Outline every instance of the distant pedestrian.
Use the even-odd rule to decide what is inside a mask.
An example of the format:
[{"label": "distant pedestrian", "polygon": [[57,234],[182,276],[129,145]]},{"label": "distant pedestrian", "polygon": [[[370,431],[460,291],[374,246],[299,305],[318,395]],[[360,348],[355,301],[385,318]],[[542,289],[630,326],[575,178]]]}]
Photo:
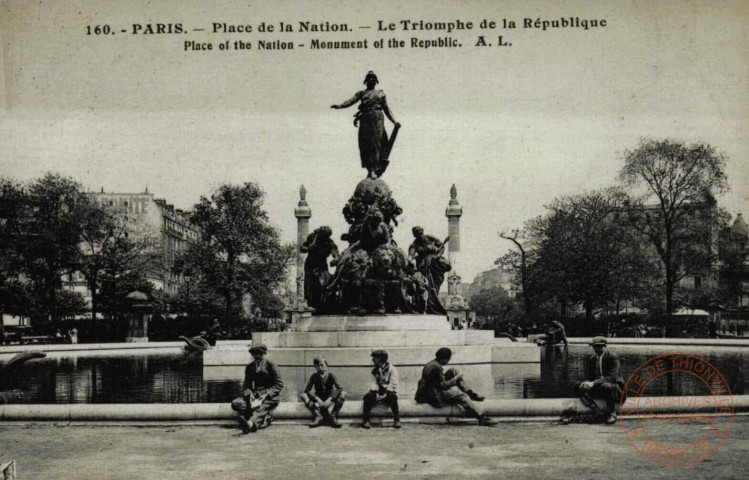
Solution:
[{"label": "distant pedestrian", "polygon": [[714,318],[710,318],[708,322],[708,333],[710,338],[718,338],[717,329],[717,324]]},{"label": "distant pedestrian", "polygon": [[252,345],[249,350],[254,360],[245,368],[245,377],[243,385],[243,395],[232,402],[231,408],[239,414],[238,421],[243,433],[247,434],[268,427],[272,421],[271,413],[279,404],[283,383],[277,366],[266,358],[268,348],[262,344]]},{"label": "distant pedestrian", "polygon": [[337,416],[345,401],[347,394],[339,384],[335,375],[329,371],[327,360],[323,357],[318,357],[313,360],[313,365],[317,371],[311,375],[304,392],[300,397],[309,410],[312,412],[313,416],[309,426],[314,428],[322,425],[325,420],[335,428],[340,428],[341,424],[337,421]]},{"label": "distant pedestrian", "polygon": [[363,396],[363,419],[362,428],[371,429],[370,418],[371,410],[376,403],[383,403],[390,407],[394,420],[394,428],[399,429],[401,426],[397,393],[398,377],[398,373],[395,367],[388,363],[388,352],[384,350],[376,350],[371,353],[372,360],[374,365],[372,372],[375,382],[371,387],[369,392]]},{"label": "distant pedestrian", "polygon": [[71,344],[77,344],[78,342],[78,330],[74,327],[68,331],[68,335],[70,339]]},{"label": "distant pedestrian", "polygon": [[555,321],[550,322],[543,337],[537,339],[536,343],[539,345],[553,346],[562,343],[566,346],[568,346],[568,342],[564,325],[560,322],[555,320]]}]

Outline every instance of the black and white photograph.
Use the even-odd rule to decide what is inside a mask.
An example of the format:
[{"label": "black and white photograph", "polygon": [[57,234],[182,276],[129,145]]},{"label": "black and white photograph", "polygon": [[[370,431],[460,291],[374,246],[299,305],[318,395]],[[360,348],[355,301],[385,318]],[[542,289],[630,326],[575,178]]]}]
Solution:
[{"label": "black and white photograph", "polygon": [[571,478],[744,478],[749,464],[749,3],[742,0],[488,0],[424,1],[0,0],[0,478],[4,479]]}]

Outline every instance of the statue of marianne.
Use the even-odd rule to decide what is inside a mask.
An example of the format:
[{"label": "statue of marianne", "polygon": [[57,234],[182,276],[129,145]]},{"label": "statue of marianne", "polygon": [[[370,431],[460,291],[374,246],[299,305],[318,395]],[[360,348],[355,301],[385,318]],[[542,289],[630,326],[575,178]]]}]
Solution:
[{"label": "statue of marianne", "polygon": [[338,105],[332,105],[331,108],[336,109],[346,108],[360,102],[354,121],[354,126],[358,126],[358,142],[362,167],[367,169],[369,178],[375,179],[381,177],[389,163],[388,157],[392,146],[392,139],[389,143],[384,126],[383,112],[394,125],[393,141],[401,124],[396,121],[387,103],[385,93],[381,90],[375,90],[375,85],[379,83],[375,72],[369,71],[366,76],[364,82],[366,89],[359,91],[350,99]]}]

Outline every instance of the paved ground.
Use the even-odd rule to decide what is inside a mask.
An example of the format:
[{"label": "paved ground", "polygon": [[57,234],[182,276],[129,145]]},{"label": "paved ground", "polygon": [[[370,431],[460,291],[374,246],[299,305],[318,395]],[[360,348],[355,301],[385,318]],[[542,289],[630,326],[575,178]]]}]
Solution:
[{"label": "paved ground", "polygon": [[[19,479],[112,479],[273,478],[462,478],[690,478],[743,478],[749,468],[749,417],[737,417],[729,439],[717,454],[707,461],[692,467],[668,468],[649,463],[632,449],[618,424],[614,426],[576,424],[565,426],[549,423],[506,423],[493,427],[405,424],[401,431],[383,427],[365,431],[352,424],[337,431],[326,427],[312,430],[300,425],[275,425],[260,433],[243,436],[234,428],[215,426],[124,426],[0,425],[0,460],[17,459]],[[669,426],[663,425],[660,434],[669,436]]]}]

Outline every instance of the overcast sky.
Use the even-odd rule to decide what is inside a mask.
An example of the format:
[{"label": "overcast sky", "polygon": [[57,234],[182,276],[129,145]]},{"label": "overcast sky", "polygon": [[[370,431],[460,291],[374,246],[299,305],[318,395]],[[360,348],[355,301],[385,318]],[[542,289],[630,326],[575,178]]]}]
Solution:
[{"label": "overcast sky", "polygon": [[[258,182],[267,193],[266,208],[286,241],[295,241],[294,213],[300,184],[305,184],[312,213],[311,226],[331,225],[336,238],[348,228],[340,211],[365,172],[360,168],[355,128],[350,124],[356,109],[330,110],[360,89],[367,70],[375,70],[395,116],[403,124],[384,178],[404,212],[395,238],[402,247],[411,243],[410,227],[418,224],[439,238],[447,235],[446,207],[453,182],[463,207],[460,273],[465,282],[490,267],[510,246],[496,235],[500,229],[518,227],[556,197],[613,185],[625,150],[634,148],[642,136],[709,142],[727,155],[730,190],[720,201],[732,214],[749,212],[749,72],[747,68],[749,11],[744,1],[450,2],[450,7],[435,7],[433,2],[233,2],[211,7],[205,1],[14,1],[0,2],[0,39],[3,44],[0,85],[0,175],[28,180],[51,169],[75,177],[90,189],[121,193],[148,190],[185,210],[220,183]],[[288,23],[298,29],[299,21],[347,23],[352,31],[344,33],[288,33],[212,34],[212,21],[257,27],[263,21],[270,24]],[[453,32],[417,31],[377,32],[377,20],[397,23],[404,19],[431,21],[473,21],[474,29]],[[606,28],[543,30],[523,27],[523,18],[555,18],[606,19]],[[459,40],[462,48],[374,49],[371,44],[377,39],[435,39],[448,36]],[[309,50],[310,39],[369,41],[368,50]],[[131,35],[132,24],[181,23],[187,34]],[[306,46],[284,51],[257,51],[257,41],[280,39]],[[251,51],[217,51],[220,41],[240,39],[254,43]],[[479,30],[481,19],[500,21],[515,20],[518,29]],[[184,41],[212,42],[213,52],[184,52]],[[86,35],[86,25],[110,25],[116,35]],[[493,47],[473,47],[481,34]],[[513,46],[496,47],[498,34]]]}]

